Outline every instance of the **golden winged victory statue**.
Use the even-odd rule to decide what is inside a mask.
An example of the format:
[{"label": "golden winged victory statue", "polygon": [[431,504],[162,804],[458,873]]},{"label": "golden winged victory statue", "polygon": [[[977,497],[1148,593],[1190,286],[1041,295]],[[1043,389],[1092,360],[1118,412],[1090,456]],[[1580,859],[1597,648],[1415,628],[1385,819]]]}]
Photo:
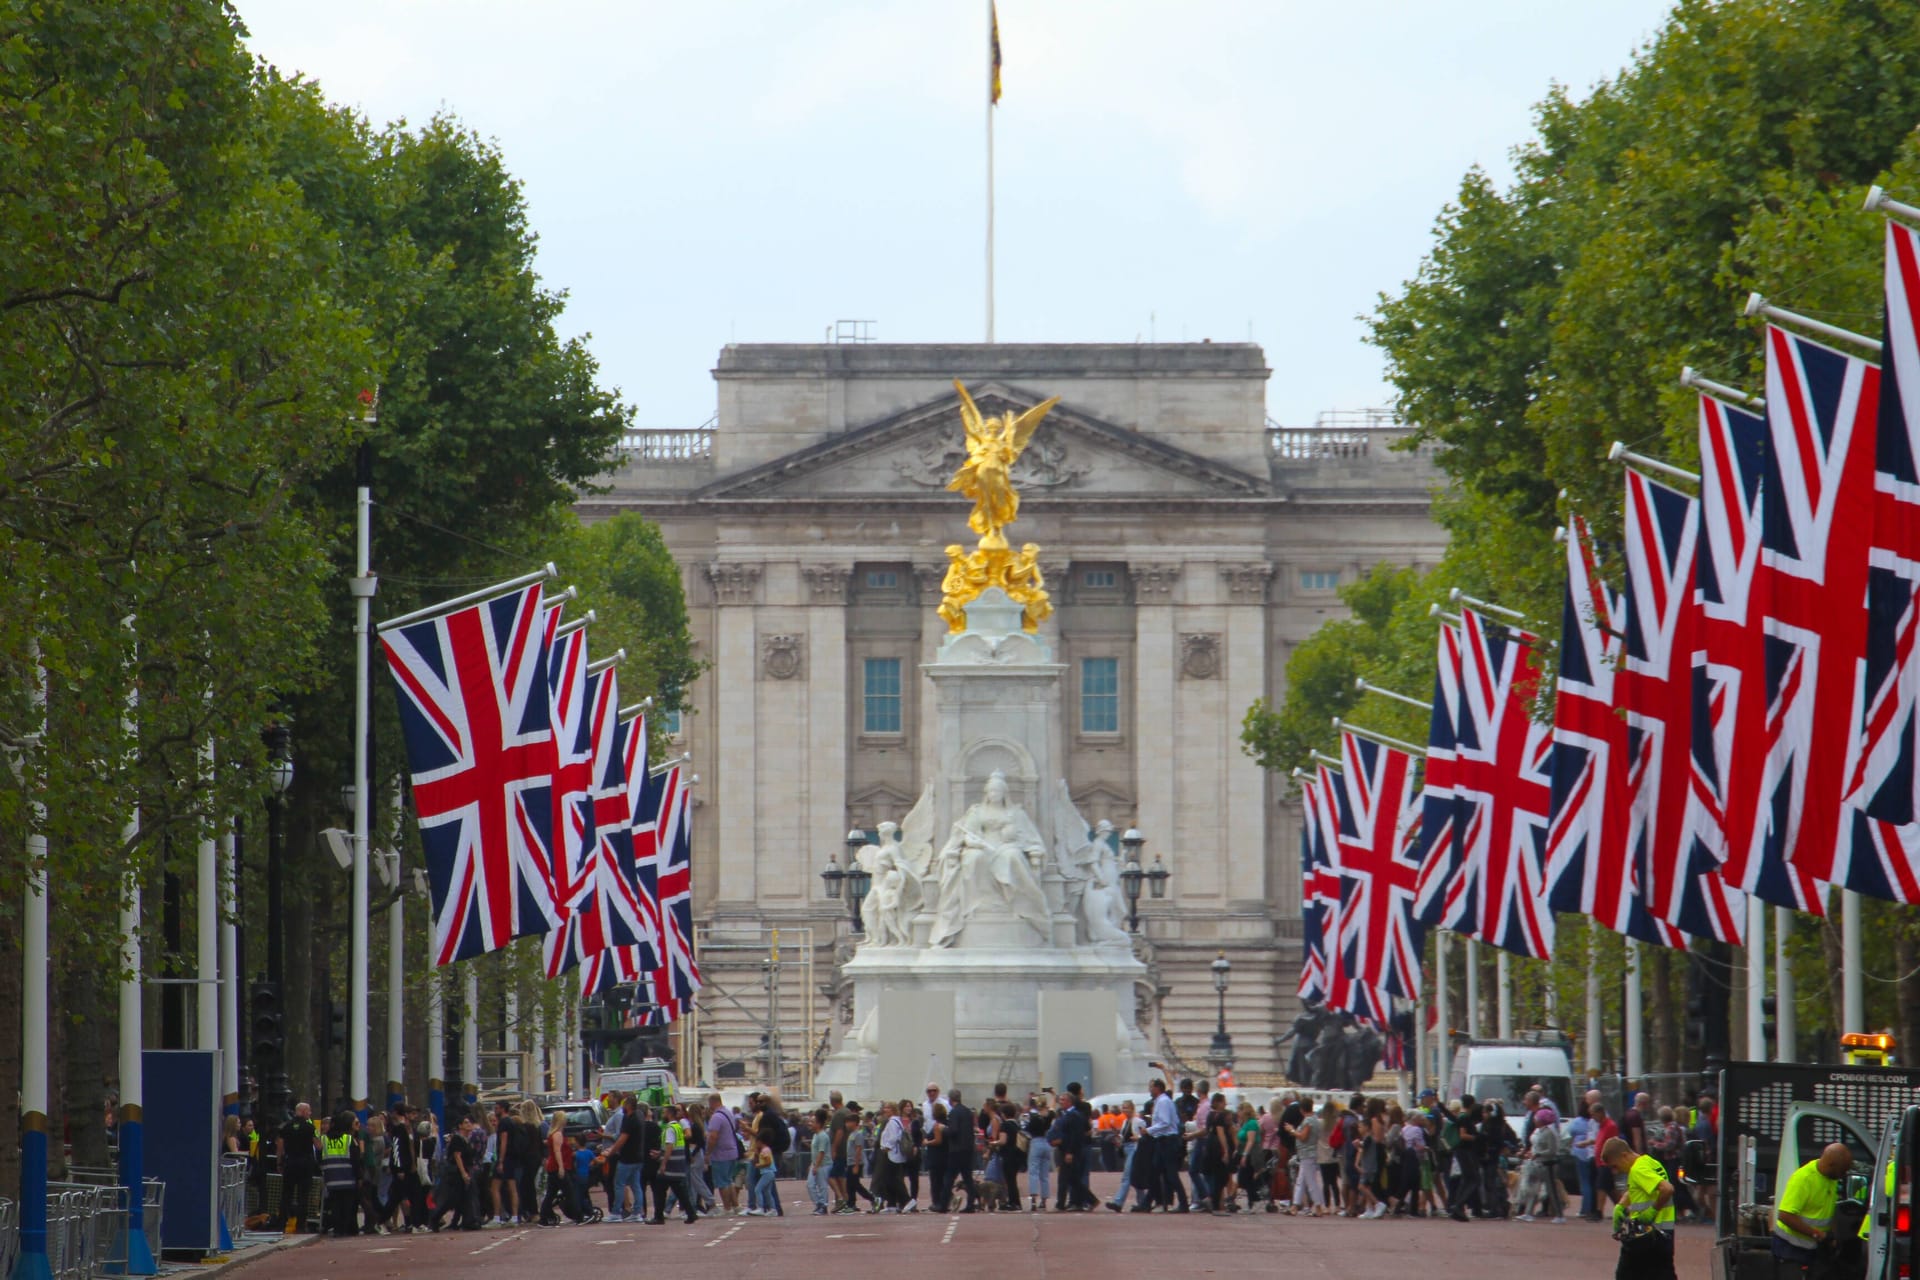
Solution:
[{"label": "golden winged victory statue", "polygon": [[1020,413],[1009,412],[997,418],[984,417],[962,383],[954,382],[960,398],[967,456],[946,487],[969,498],[974,504],[967,524],[980,538],[971,554],[957,544],[946,548],[951,563],[943,587],[943,601],[939,612],[954,633],[965,629],[965,605],[989,587],[999,587],[1023,607],[1023,628],[1031,633],[1052,610],[1037,562],[1038,546],[1028,543],[1017,554],[1010,549],[1004,531],[1018,515],[1019,497],[1010,473],[1045,416],[1060,401],[1057,396]]}]

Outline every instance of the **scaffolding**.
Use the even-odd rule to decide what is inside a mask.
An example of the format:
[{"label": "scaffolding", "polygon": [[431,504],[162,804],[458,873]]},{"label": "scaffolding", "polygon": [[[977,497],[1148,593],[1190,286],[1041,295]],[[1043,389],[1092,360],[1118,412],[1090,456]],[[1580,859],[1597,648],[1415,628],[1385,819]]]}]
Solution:
[{"label": "scaffolding", "polygon": [[[720,1067],[737,1063],[741,1070],[725,1075],[727,1084],[777,1087],[788,1100],[810,1099],[813,1095],[817,1030],[813,928],[730,925],[696,925],[696,951],[703,965],[703,984],[692,1016],[682,1020],[680,1052],[681,1079],[701,1079],[713,1087],[722,1084]],[[758,1035],[758,1046],[722,1046],[728,1010]]]}]

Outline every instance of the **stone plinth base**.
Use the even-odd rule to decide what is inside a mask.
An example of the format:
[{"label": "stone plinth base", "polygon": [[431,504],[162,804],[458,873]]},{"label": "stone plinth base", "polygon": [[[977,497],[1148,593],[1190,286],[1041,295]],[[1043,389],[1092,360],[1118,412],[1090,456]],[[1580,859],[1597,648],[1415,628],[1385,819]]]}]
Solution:
[{"label": "stone plinth base", "polygon": [[[970,1107],[989,1094],[995,1082],[1005,1082],[1016,1103],[1040,1085],[1060,1089],[1058,1053],[1075,1052],[1089,1054],[1093,1067],[1088,1094],[1146,1087],[1150,1047],[1134,1025],[1135,983],[1146,971],[1124,945],[1062,949],[1036,947],[1008,950],[974,947],[938,949],[862,947],[844,968],[855,989],[854,1026],[839,1050],[824,1060],[815,1093],[823,1098],[832,1088],[869,1103],[902,1098],[922,1100],[927,1082],[960,1086]],[[1076,1026],[1043,1033],[1041,991],[1051,1007],[1072,1001]],[[924,1023],[922,1014],[932,1010],[943,1023],[951,1001],[951,1037]],[[1094,1043],[1080,1043],[1090,1025],[1106,1025],[1107,1034]],[[1088,1003],[1111,1010],[1109,1018],[1087,1017]],[[1042,1043],[1054,1061],[1042,1061]]]}]

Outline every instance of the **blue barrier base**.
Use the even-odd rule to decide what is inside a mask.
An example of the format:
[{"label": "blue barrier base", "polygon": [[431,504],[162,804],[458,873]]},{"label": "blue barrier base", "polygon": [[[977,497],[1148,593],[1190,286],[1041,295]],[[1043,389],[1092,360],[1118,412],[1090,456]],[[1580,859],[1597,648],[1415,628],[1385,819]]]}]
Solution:
[{"label": "blue barrier base", "polygon": [[10,1280],[52,1280],[47,1251],[47,1190],[49,1140],[47,1116],[29,1112],[23,1119],[20,1182],[20,1251]]},{"label": "blue barrier base", "polygon": [[158,1267],[144,1229],[144,1123],[123,1116],[120,1128],[120,1173],[129,1201],[126,1274],[133,1276],[151,1276],[157,1274]]}]

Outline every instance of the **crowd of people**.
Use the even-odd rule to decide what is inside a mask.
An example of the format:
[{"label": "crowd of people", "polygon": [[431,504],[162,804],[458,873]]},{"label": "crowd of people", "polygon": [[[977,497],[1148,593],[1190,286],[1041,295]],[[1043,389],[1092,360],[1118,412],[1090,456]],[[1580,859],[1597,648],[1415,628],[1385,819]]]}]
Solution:
[{"label": "crowd of people", "polygon": [[[1685,1141],[1710,1137],[1717,1117],[1710,1093],[1687,1105],[1655,1107],[1644,1092],[1613,1117],[1597,1092],[1586,1095],[1567,1124],[1543,1089],[1526,1093],[1514,1124],[1500,1103],[1422,1095],[1410,1109],[1382,1096],[1314,1097],[1282,1092],[1264,1106],[1155,1079],[1143,1104],[1092,1105],[1078,1084],[1011,1102],[1004,1084],[973,1106],[960,1089],[928,1085],[923,1099],[902,1098],[867,1107],[833,1092],[823,1106],[793,1115],[773,1092],[752,1094],[736,1109],[714,1094],[697,1103],[621,1097],[600,1128],[567,1126],[528,1099],[463,1110],[443,1133],[431,1115],[404,1104],[364,1121],[349,1111],[316,1121],[304,1103],[275,1135],[254,1134],[248,1122],[229,1120],[227,1149],[260,1157],[270,1150],[284,1179],[280,1212],[290,1233],[307,1220],[315,1181],[324,1194],[320,1229],[341,1234],[602,1222],[695,1222],[702,1216],[785,1216],[781,1179],[803,1179],[812,1214],[995,1212],[1269,1213],[1308,1217],[1449,1216],[1457,1221],[1498,1218],[1565,1223],[1572,1212],[1594,1221],[1630,1206],[1628,1168],[1644,1155],[1666,1172],[1680,1216],[1710,1214],[1709,1190],[1676,1177]],[[1118,1186],[1103,1199],[1094,1194],[1089,1175],[1103,1169],[1119,1172]],[[1567,1203],[1567,1167],[1577,1172],[1578,1206]]]}]

